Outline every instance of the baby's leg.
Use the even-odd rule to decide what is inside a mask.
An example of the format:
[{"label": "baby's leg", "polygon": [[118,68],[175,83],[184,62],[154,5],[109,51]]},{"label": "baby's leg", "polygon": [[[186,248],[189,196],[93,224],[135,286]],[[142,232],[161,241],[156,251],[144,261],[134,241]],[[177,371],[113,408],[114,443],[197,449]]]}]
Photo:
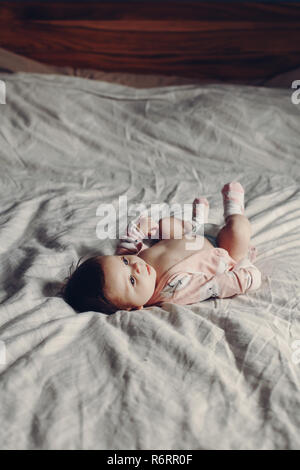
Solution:
[{"label": "baby's leg", "polygon": [[[159,222],[159,239],[181,239],[184,235],[188,234],[192,235],[193,225],[190,221],[178,219],[174,217],[164,217]],[[199,229],[199,225],[206,223],[208,219],[209,207],[209,203],[205,197],[196,198],[193,202],[193,211],[192,218],[193,216],[194,229]]]},{"label": "baby's leg", "polygon": [[241,259],[247,256],[251,235],[251,225],[248,219],[243,215],[237,214],[227,216],[226,221],[226,225],[221,230],[218,234],[217,239],[217,243],[220,248],[223,248],[228,251],[229,255],[237,262]]},{"label": "baby's leg", "polygon": [[224,216],[226,224],[218,234],[217,239],[218,246],[227,250],[231,257],[238,262],[241,259],[247,256],[251,237],[251,225],[244,213],[244,190],[241,184],[237,182],[225,184],[222,190],[224,209]]},{"label": "baby's leg", "polygon": [[179,239],[183,238],[183,234],[187,231],[191,230],[192,226],[189,222],[173,217],[165,217],[159,220],[159,239]]}]

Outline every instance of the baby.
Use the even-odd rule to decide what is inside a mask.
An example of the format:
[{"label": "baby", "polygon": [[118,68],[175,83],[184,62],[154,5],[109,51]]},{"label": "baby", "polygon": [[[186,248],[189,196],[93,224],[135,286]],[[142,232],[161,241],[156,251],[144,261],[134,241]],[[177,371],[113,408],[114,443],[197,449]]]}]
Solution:
[{"label": "baby", "polygon": [[[126,235],[122,238],[114,256],[96,256],[88,259],[77,268],[64,286],[63,295],[66,301],[76,310],[81,312],[91,310],[106,313],[113,313],[119,310],[132,310],[167,302],[179,304],[191,304],[214,297],[222,298],[244,293],[258,289],[261,284],[261,272],[251,263],[255,258],[255,248],[250,245],[251,231],[250,223],[244,214],[244,190],[240,183],[234,182],[225,185],[222,189],[225,225],[219,232],[212,244],[207,236],[190,238],[195,226],[190,222],[172,217],[161,219],[157,225],[150,217],[140,218],[137,224],[129,224]],[[193,217],[197,222],[197,214],[200,208],[205,210],[204,222],[207,222],[209,207],[207,198],[198,198],[193,202]],[[158,241],[150,247],[146,246],[142,240],[154,235],[158,236]],[[190,246],[192,241],[199,244],[192,250]]]}]

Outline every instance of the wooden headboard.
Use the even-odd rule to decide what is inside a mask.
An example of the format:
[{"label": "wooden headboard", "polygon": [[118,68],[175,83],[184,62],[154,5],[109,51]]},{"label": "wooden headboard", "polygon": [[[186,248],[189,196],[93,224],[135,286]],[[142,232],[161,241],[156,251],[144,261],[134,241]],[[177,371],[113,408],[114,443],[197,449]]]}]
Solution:
[{"label": "wooden headboard", "polygon": [[109,71],[144,73],[155,73],[205,79],[215,79],[234,82],[269,78],[278,73],[287,71],[300,65],[300,4],[286,3],[272,4],[184,1],[171,3],[162,1],[158,3],[140,0],[139,2],[78,2],[74,3],[14,2],[0,2],[0,46],[8,50],[48,64],[87,68]]}]

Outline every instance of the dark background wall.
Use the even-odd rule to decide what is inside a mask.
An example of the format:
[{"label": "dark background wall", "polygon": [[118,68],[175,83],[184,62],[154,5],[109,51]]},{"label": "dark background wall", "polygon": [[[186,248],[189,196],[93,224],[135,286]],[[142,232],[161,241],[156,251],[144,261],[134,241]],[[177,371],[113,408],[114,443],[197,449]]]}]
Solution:
[{"label": "dark background wall", "polygon": [[51,1],[33,2],[29,0],[0,2],[0,47],[36,60],[50,64],[115,71],[142,73],[160,73],[210,79],[208,78],[241,83],[250,80],[270,78],[277,73],[284,72],[300,65],[300,3],[275,2],[224,2],[184,1],[160,2],[141,0],[137,2],[127,1],[76,1],[59,3]]}]

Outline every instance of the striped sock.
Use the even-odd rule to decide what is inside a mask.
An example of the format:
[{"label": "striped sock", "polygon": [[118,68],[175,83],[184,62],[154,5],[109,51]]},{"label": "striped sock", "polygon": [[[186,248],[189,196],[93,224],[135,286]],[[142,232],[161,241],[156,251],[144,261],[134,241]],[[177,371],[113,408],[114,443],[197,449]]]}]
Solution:
[{"label": "striped sock", "polygon": [[226,222],[227,217],[234,214],[244,214],[244,190],[242,186],[239,182],[230,182],[232,183],[225,184],[222,190],[224,210],[224,218]]}]

